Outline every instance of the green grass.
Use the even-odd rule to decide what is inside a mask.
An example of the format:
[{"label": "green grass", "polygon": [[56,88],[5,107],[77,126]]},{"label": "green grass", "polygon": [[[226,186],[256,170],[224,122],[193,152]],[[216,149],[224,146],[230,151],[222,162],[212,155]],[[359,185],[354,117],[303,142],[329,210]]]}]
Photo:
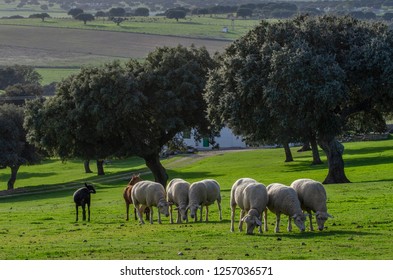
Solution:
[{"label": "green grass", "polygon": [[35,70],[44,78],[41,82],[42,85],[46,85],[51,83],[54,82],[59,82],[61,81],[72,74],[76,74],[81,70],[78,68],[36,68]]},{"label": "green grass", "polygon": [[[135,17],[123,22],[119,27],[111,21],[101,19],[97,19],[86,24],[80,21],[69,18],[52,18],[42,21],[39,19],[0,19],[0,25],[22,25],[46,27],[59,28],[69,28],[126,32],[132,32],[149,34],[182,36],[233,40],[238,38],[243,35],[259,23],[259,20],[245,20],[239,19],[235,20],[233,25],[230,19],[219,17],[203,17],[191,16],[177,22],[173,19],[168,19],[164,17],[159,17],[151,16],[149,17]],[[222,32],[224,26],[230,30],[226,33]]]},{"label": "green grass", "polygon": [[[106,166],[107,176],[84,175],[82,163],[78,161],[71,161],[64,164],[55,160],[48,160],[41,165],[22,167],[17,182],[18,187],[28,186],[34,192],[0,198],[0,259],[136,259],[147,260],[168,259],[172,260],[211,259],[274,259],[354,259],[379,260],[392,259],[393,217],[393,139],[381,141],[346,143],[344,156],[347,176],[353,182],[346,184],[326,185],[329,212],[335,217],[326,222],[327,229],[322,232],[310,232],[300,233],[296,227],[292,233],[286,232],[286,218],[282,216],[281,233],[274,234],[274,216],[269,214],[269,231],[262,234],[247,235],[243,232],[230,232],[230,216],[229,199],[231,184],[240,177],[252,177],[267,185],[273,182],[289,183],[298,178],[307,177],[322,181],[327,173],[327,165],[312,166],[310,152],[298,153],[293,148],[294,162],[284,164],[284,153],[282,149],[263,149],[242,151],[220,152],[212,156],[186,160],[181,160],[183,156],[178,156],[162,161],[171,178],[180,177],[192,182],[205,178],[215,178],[221,185],[223,216],[224,220],[220,223],[216,204],[210,207],[210,222],[174,224],[169,224],[169,218],[164,217],[161,225],[156,223],[141,226],[133,217],[126,223],[122,191],[132,173],[147,170],[142,160],[135,158],[124,160],[114,160]],[[97,192],[92,198],[92,222],[75,222],[75,211],[71,193],[85,181],[96,184]],[[0,184],[5,188],[9,170],[0,170]],[[143,179],[152,179],[151,174],[142,174]],[[239,213],[237,209],[236,224]]]}]

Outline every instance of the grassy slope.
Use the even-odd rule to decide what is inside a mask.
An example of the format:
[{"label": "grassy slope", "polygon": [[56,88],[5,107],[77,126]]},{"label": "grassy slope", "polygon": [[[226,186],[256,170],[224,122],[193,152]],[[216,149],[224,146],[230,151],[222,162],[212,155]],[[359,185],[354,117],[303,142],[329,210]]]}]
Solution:
[{"label": "grassy slope", "polygon": [[[33,189],[45,188],[50,190],[52,185],[88,181],[96,184],[98,190],[92,199],[92,219],[90,223],[74,222],[74,207],[71,196],[76,186],[55,192],[26,194],[0,199],[0,235],[3,241],[0,245],[0,259],[388,259],[392,259],[393,203],[392,174],[393,140],[371,142],[347,143],[345,153],[346,171],[353,184],[327,185],[329,212],[336,217],[326,222],[327,230],[322,232],[306,232],[302,234],[295,228],[293,233],[286,233],[286,218],[282,216],[281,233],[273,234],[274,216],[269,214],[269,231],[251,236],[238,232],[230,233],[229,190],[234,181],[241,177],[252,177],[264,183],[281,182],[287,184],[300,177],[310,177],[322,181],[327,172],[326,165],[310,166],[310,153],[294,153],[295,162],[283,163],[283,149],[260,150],[236,152],[221,152],[211,157],[202,157],[188,165],[178,157],[163,161],[171,178],[180,177],[192,182],[204,178],[215,178],[221,183],[223,202],[223,222],[218,222],[217,205],[210,206],[210,223],[168,224],[168,218],[163,217],[163,224],[147,224],[140,226],[133,218],[127,223],[124,219],[124,204],[121,193],[131,173],[144,168],[143,162],[137,159],[130,161],[114,161],[106,167],[108,175],[101,177],[81,174],[81,162],[69,162],[65,165],[54,161],[40,166],[23,167],[21,171],[24,177],[17,180],[19,186],[29,185]],[[8,170],[0,170],[1,183],[4,184]],[[148,175],[143,175],[147,180],[152,178]]]}]

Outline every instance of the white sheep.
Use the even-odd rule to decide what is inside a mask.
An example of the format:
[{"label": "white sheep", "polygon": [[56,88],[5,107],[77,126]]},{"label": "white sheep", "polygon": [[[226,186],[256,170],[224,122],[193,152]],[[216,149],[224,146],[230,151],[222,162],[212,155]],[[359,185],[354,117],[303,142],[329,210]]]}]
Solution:
[{"label": "white sheep", "polygon": [[[280,215],[284,214],[289,217],[287,230],[290,232],[292,229],[291,219],[294,219],[295,223],[302,233],[305,229],[305,225],[304,224],[306,217],[301,208],[300,203],[295,190],[294,189],[279,183],[274,183],[267,186],[268,200],[267,208],[272,212],[276,214],[276,223],[275,232],[279,233]],[[265,225],[267,225],[267,209],[265,210],[264,221]]]},{"label": "white sheep", "polygon": [[[238,205],[241,210],[239,225],[239,231],[242,231],[243,222],[246,222],[247,226],[247,234],[253,234],[253,231],[256,226],[259,226],[259,233],[262,233],[262,225],[261,216],[267,205],[268,199],[266,188],[264,185],[251,178],[241,178],[236,181],[233,185],[231,191],[230,203],[231,211],[231,232],[235,231],[234,230],[234,219],[236,206]],[[265,231],[266,229],[266,223],[265,225]]]},{"label": "white sheep", "polygon": [[161,223],[161,213],[168,217],[169,215],[169,205],[166,199],[166,195],[164,187],[159,183],[151,181],[140,181],[135,184],[132,189],[131,196],[133,203],[139,218],[141,224],[144,224],[143,218],[141,213],[143,213],[145,208],[149,206],[150,212],[150,223],[153,224],[153,210],[152,206],[158,207],[158,223]]},{"label": "white sheep", "polygon": [[177,206],[176,210],[178,211],[177,218],[177,223],[181,223],[183,220],[188,222],[188,210],[187,208],[189,200],[188,195],[189,191],[190,183],[180,178],[176,178],[171,180],[168,184],[166,189],[167,193],[167,200],[169,204],[170,210],[170,223],[173,223],[173,219],[172,208],[173,204]]},{"label": "white sheep", "polygon": [[326,203],[327,199],[326,192],[324,186],[320,182],[310,179],[299,179],[292,182],[291,186],[297,193],[298,197],[301,204],[301,208],[309,213],[310,227],[310,231],[313,231],[312,218],[312,211],[315,212],[316,219],[318,226],[318,228],[321,232],[324,228],[324,224],[329,217],[332,218],[332,216],[327,213],[327,207]]},{"label": "white sheep", "polygon": [[195,223],[197,220],[197,209],[200,209],[200,221],[202,221],[202,209],[204,205],[206,208],[206,214],[205,221],[208,222],[208,212],[209,214],[208,206],[212,204],[216,201],[218,206],[219,212],[219,217],[221,222],[222,218],[221,203],[220,187],[217,181],[210,179],[206,179],[201,181],[195,182],[190,185],[189,192],[189,204],[187,208],[190,210],[190,217],[194,219]]}]

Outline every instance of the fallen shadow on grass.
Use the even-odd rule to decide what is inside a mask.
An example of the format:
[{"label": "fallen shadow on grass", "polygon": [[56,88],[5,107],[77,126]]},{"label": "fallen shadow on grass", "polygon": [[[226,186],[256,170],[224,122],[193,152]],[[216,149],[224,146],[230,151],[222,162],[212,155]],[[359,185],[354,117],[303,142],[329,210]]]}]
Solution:
[{"label": "fallen shadow on grass", "polygon": [[[302,239],[308,239],[313,238],[316,236],[342,236],[346,237],[351,238],[355,236],[380,235],[380,233],[370,232],[361,231],[349,230],[325,230],[323,231],[315,231],[311,232],[311,231],[302,232],[282,233],[278,233],[274,235],[270,235],[265,237],[272,238],[277,238]],[[259,235],[263,236],[263,233]]]}]

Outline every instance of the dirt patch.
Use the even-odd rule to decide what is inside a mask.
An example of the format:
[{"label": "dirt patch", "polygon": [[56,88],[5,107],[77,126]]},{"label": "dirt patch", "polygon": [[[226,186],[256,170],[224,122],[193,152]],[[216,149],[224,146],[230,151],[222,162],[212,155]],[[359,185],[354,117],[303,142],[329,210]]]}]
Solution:
[{"label": "dirt patch", "polygon": [[154,35],[134,33],[58,28],[23,26],[14,26],[0,25],[0,32],[2,39],[0,43],[0,65],[21,64],[40,66],[60,64],[62,65],[66,64],[79,65],[87,63],[92,63],[98,60],[99,62],[107,60],[135,58],[136,59],[145,58],[149,52],[153,51],[160,46],[168,46],[173,47],[180,44],[187,47],[193,44],[197,47],[205,46],[209,52],[223,51],[230,41],[206,39],[171,36]]}]

